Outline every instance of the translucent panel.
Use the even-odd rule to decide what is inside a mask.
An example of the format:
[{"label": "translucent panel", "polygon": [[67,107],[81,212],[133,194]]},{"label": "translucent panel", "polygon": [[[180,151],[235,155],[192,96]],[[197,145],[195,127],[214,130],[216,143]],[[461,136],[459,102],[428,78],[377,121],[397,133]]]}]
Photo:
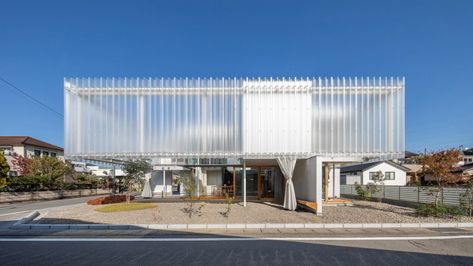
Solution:
[{"label": "translucent panel", "polygon": [[389,78],[323,78],[301,79],[156,79],[77,78],[65,80],[65,151],[67,156],[84,158],[169,157],[186,157],[273,158],[283,155],[306,157],[317,155],[388,159],[402,157],[404,152],[404,80]]}]

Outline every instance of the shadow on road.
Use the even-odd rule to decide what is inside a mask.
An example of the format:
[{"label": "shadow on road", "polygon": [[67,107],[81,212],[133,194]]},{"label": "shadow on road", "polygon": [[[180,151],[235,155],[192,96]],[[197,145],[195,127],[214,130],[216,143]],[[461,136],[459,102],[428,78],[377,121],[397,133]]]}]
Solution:
[{"label": "shadow on road", "polygon": [[138,241],[130,242],[115,241],[111,242],[37,242],[16,242],[2,243],[0,254],[2,265],[62,265],[66,264],[83,265],[93,264],[110,265],[227,265],[314,265],[318,264],[335,265],[402,265],[467,265],[473,262],[472,258],[459,256],[437,255],[432,254],[337,246],[321,244],[280,241],[219,241],[143,242]]}]

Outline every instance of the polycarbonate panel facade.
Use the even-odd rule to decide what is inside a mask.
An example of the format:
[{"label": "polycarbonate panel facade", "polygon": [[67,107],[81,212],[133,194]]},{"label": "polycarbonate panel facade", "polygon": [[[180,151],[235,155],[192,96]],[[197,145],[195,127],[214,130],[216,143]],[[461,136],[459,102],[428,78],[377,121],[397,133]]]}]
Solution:
[{"label": "polycarbonate panel facade", "polygon": [[141,78],[137,79],[117,78],[65,78],[65,152],[67,157],[94,158],[164,157],[211,158],[221,157],[236,158],[273,158],[288,155],[304,158],[316,155],[389,159],[403,157],[404,151],[404,79],[394,78],[318,78],[296,79],[176,79]]}]

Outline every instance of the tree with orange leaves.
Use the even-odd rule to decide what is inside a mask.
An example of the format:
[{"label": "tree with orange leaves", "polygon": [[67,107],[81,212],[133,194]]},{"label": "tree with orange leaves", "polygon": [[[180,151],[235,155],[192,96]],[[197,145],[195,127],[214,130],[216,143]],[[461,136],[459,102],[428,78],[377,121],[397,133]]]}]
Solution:
[{"label": "tree with orange leaves", "polygon": [[461,178],[459,176],[452,173],[453,166],[460,160],[460,154],[459,150],[455,149],[449,149],[442,151],[436,152],[432,152],[421,157],[421,163],[425,165],[424,170],[424,175],[427,174],[433,177],[437,184],[437,187],[431,189],[431,193],[435,196],[435,206],[439,206],[440,197],[444,187],[448,184],[454,184],[460,181]]}]

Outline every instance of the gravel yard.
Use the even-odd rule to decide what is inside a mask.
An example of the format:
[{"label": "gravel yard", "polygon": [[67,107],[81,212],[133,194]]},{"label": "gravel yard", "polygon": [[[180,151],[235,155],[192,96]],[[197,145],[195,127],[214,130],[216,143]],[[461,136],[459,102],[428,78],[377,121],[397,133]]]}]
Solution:
[{"label": "gravel yard", "polygon": [[94,210],[98,207],[85,204],[72,205],[65,207],[60,207],[49,209],[42,214],[34,223],[58,223],[62,224],[73,223],[127,224],[148,224],[155,223],[159,224],[210,223],[214,224],[221,223],[391,223],[444,222],[473,222],[473,217],[461,217],[454,219],[446,219],[426,217],[416,217],[413,209],[389,204],[354,200],[352,206],[342,206],[324,207],[323,216],[319,217],[312,213],[302,210],[293,212],[284,210],[281,206],[272,203],[258,202],[249,202],[246,208],[240,203],[233,203],[229,216],[225,218],[226,204],[217,202],[194,202],[193,214],[189,218],[189,212],[185,209],[189,206],[183,202],[156,202],[156,208],[126,212],[102,213]]}]

